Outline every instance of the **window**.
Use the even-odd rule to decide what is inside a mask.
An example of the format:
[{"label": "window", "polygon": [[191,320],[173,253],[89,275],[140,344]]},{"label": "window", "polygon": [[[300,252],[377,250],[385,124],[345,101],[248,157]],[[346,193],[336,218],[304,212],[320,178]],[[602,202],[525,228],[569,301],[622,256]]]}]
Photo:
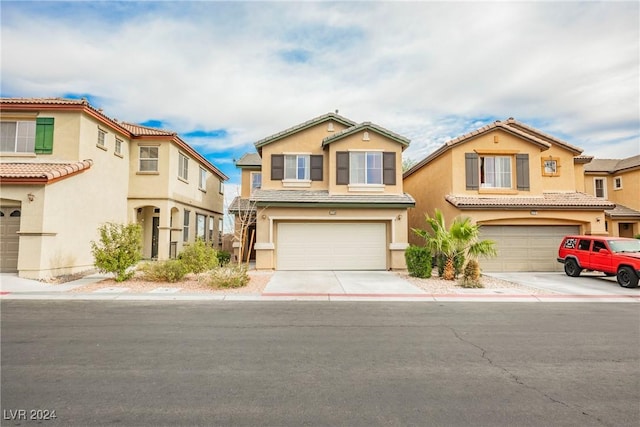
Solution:
[{"label": "window", "polygon": [[185,209],[184,211],[183,228],[183,240],[184,242],[188,242],[189,238],[189,229],[190,215],[190,211]]},{"label": "window", "polygon": [[204,168],[200,167],[199,172],[199,189],[203,190],[207,190],[206,189],[207,172]]},{"label": "window", "polygon": [[183,179],[188,181],[188,157],[181,153],[179,153],[179,161],[178,176]]},{"label": "window", "polygon": [[208,232],[208,236],[209,242],[213,242],[214,232],[214,224],[215,218],[212,216],[209,217]]},{"label": "window", "polygon": [[350,152],[350,163],[349,165],[350,175],[349,184],[382,184],[382,152]]},{"label": "window", "polygon": [[542,176],[560,176],[559,168],[560,169],[559,159],[550,156],[542,159]]},{"label": "window", "polygon": [[507,156],[480,156],[480,182],[482,188],[512,188],[511,181],[512,177],[511,168],[511,157]]},{"label": "window", "polygon": [[251,194],[253,194],[254,190],[260,189],[261,187],[262,176],[261,172],[251,172]]},{"label": "window", "polygon": [[310,180],[310,174],[309,163],[310,155],[285,155],[285,161],[284,180]]},{"label": "window", "polygon": [[158,147],[140,146],[140,152],[139,171],[144,172],[158,172]]},{"label": "window", "polygon": [[595,240],[593,244],[593,248],[592,251],[595,252],[600,252],[600,250],[607,249],[605,244],[603,241],[599,241]]},{"label": "window", "polygon": [[614,177],[614,189],[617,190],[622,189],[622,177]]},{"label": "window", "polygon": [[17,121],[15,122],[0,122],[0,151],[5,152],[28,153],[34,153],[36,136],[36,121]]},{"label": "window", "polygon": [[588,251],[590,248],[591,240],[589,240],[581,239],[578,248],[580,250]]},{"label": "window", "polygon": [[206,216],[201,214],[196,214],[196,238],[200,239],[204,241],[206,240],[206,232],[205,228],[206,224]]},{"label": "window", "polygon": [[594,193],[596,197],[602,198],[606,198],[606,182],[605,178],[594,178]]},{"label": "window", "polygon": [[98,132],[97,145],[101,147],[105,147],[106,133],[106,132],[100,129],[98,129]]},{"label": "window", "polygon": [[115,141],[115,148],[114,153],[118,155],[122,155],[122,140],[118,138],[116,138]]},{"label": "window", "polygon": [[222,246],[222,242],[224,227],[223,229],[224,225],[223,218],[219,218],[218,223],[218,245],[221,246]]},{"label": "window", "polygon": [[219,192],[220,194],[224,194],[224,184],[222,180],[220,180],[219,183]]}]

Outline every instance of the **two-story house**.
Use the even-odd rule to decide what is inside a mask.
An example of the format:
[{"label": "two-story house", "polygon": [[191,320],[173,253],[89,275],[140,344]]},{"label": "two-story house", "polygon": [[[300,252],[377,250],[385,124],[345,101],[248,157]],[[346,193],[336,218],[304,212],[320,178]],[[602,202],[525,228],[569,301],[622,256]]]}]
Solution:
[{"label": "two-story house", "polygon": [[[583,150],[511,118],[505,121],[497,121],[449,141],[404,173],[404,188],[416,201],[416,208],[409,212],[409,228],[429,229],[424,218],[425,214],[433,215],[436,208],[441,210],[448,225],[458,216],[467,216],[481,226],[482,238],[495,240],[498,257],[480,260],[485,271],[558,271],[563,267],[556,260],[558,246],[565,234],[605,234],[605,210],[614,208],[614,203],[584,193],[584,164],[590,161],[591,157],[581,155]],[[416,244],[425,243],[412,232],[409,241]]]},{"label": "two-story house", "polygon": [[602,199],[607,199],[616,204],[615,208],[605,211],[607,230],[611,236],[632,237],[640,234],[640,154],[623,159],[595,159],[584,167],[584,186],[587,193]]},{"label": "two-story house", "polygon": [[1,98],[0,103],[0,254],[2,272],[18,272],[21,277],[40,279],[86,271],[94,267],[89,242],[98,239],[97,228],[105,222],[136,222],[142,225],[144,239],[143,252],[145,257],[163,259],[180,251],[184,243],[193,242],[198,236],[218,246],[223,214],[222,184],[227,177],[174,133],[121,122],[110,118],[84,100],[53,98]]},{"label": "two-story house", "polygon": [[407,210],[414,205],[414,200],[403,191],[402,174],[402,152],[409,144],[409,139],[367,121],[359,124],[336,113],[328,113],[255,142],[258,156],[243,157],[237,164],[243,171],[242,193],[229,210],[237,216],[240,209],[253,209],[256,216],[254,246],[257,269],[300,270],[381,270],[406,268],[403,252],[407,246]]}]

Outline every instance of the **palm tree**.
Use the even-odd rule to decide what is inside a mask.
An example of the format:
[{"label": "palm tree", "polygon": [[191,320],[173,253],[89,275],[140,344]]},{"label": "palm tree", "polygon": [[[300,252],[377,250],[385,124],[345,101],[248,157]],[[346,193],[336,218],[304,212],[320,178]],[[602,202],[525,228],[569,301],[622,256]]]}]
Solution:
[{"label": "palm tree", "polygon": [[480,225],[474,224],[469,217],[456,217],[448,230],[442,212],[436,209],[433,217],[425,214],[425,220],[431,227],[432,233],[419,229],[413,229],[414,233],[424,238],[426,246],[438,257],[444,257],[443,271],[438,273],[446,280],[453,280],[462,268],[465,259],[477,260],[480,256],[496,256],[495,242],[488,240],[479,240]]}]

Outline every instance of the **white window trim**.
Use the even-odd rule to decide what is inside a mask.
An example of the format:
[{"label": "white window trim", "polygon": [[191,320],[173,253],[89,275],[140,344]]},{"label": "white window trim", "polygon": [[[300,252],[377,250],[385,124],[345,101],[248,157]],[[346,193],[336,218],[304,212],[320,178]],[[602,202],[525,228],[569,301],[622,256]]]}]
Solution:
[{"label": "white window trim", "polygon": [[593,193],[595,197],[600,197],[597,194],[596,182],[601,179],[603,183],[603,197],[601,198],[607,199],[607,181],[606,177],[594,177],[593,180],[593,187],[594,193]]},{"label": "white window trim", "polygon": [[[158,145],[139,145],[138,156],[138,174],[159,174],[159,166],[160,150]],[[145,158],[141,157],[142,148],[157,148],[157,157],[153,158],[149,157],[150,158]],[[155,170],[147,170],[143,171],[141,168],[141,160],[155,160],[156,166]]]},{"label": "white window trim", "polygon": [[[121,139],[116,137],[115,140],[114,151],[114,155],[115,155],[122,158],[123,156],[123,148],[124,140]],[[118,150],[118,146],[120,147]]]},{"label": "white window trim", "polygon": [[[282,181],[284,187],[310,187],[311,179],[310,181],[311,165],[311,153],[302,153],[298,152],[294,153],[288,152],[283,152],[284,158],[284,167],[283,174],[284,178]],[[296,156],[296,177],[297,175],[297,167],[298,157],[302,156],[307,158],[305,172],[305,176],[309,175],[309,179],[286,178],[286,174],[287,170],[286,165],[286,160],[287,156]],[[297,185],[294,183],[300,183],[304,185]],[[306,185],[307,181],[310,184]]]},{"label": "white window trim", "polygon": [[256,175],[260,174],[261,177],[262,173],[262,172],[257,171],[253,171],[251,172],[250,173],[250,193],[253,194],[253,192],[257,189],[261,189],[262,182],[262,178],[260,181],[260,187],[253,187],[254,177]]},{"label": "white window trim", "polygon": [[[205,168],[199,167],[198,187],[202,191],[206,192],[207,171]],[[203,177],[203,171],[204,173],[204,180]]]},{"label": "white window trim", "polygon": [[[188,182],[189,172],[189,157],[184,154],[185,153],[179,152],[178,163],[178,179],[179,179],[185,182]],[[183,157],[185,160],[185,164],[184,171],[186,172],[184,177],[182,174],[183,168],[182,169],[183,163]]]},{"label": "white window trim", "polygon": [[[384,155],[382,154],[380,159],[381,163],[381,175],[380,177],[382,182],[380,184],[376,183],[351,183],[351,154],[349,156],[349,178],[348,191],[369,191],[373,192],[384,191]],[[366,153],[384,153],[384,150],[380,149],[373,149],[369,150],[365,149],[349,149],[349,153],[365,153],[365,163],[366,161]]]},{"label": "white window trim", "polygon": [[[514,181],[514,173],[516,173],[514,165],[514,158],[512,155],[504,154],[492,154],[489,153],[485,154],[479,154],[478,158],[479,188],[481,190],[487,190],[491,191],[498,190],[498,191],[513,190],[517,180],[517,176]],[[509,174],[510,178],[509,187],[489,186],[482,183],[482,159],[487,157],[494,158],[509,158]]]},{"label": "white window trim", "polygon": [[[615,176],[613,179],[613,189],[615,190],[619,190],[623,188],[622,176]],[[618,180],[620,181],[620,185],[618,186],[616,185],[616,181]]]},{"label": "white window trim", "polygon": [[[2,151],[3,155],[9,156],[16,155],[14,156],[31,155],[35,155],[35,138],[37,131],[36,124],[35,120],[2,120],[3,123],[14,123],[16,124],[12,151]],[[28,123],[33,126],[33,141],[30,141],[31,145],[31,151],[17,151],[18,139],[19,133],[20,123]]]},{"label": "white window trim", "polygon": [[[96,143],[96,146],[101,149],[105,150],[107,149],[106,145],[108,132],[100,128],[98,128],[98,135]],[[101,144],[101,135],[103,135],[102,142]]]}]

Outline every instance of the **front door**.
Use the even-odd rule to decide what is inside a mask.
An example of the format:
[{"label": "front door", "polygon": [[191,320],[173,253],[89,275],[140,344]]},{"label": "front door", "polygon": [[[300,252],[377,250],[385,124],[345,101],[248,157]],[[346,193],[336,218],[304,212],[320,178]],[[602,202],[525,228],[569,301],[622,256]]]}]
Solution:
[{"label": "front door", "polygon": [[633,223],[620,223],[619,226],[619,236],[621,237],[632,238],[634,237],[633,228]]},{"label": "front door", "polygon": [[158,255],[158,251],[159,231],[159,217],[153,217],[152,222],[152,239],[151,258],[157,259]]}]

